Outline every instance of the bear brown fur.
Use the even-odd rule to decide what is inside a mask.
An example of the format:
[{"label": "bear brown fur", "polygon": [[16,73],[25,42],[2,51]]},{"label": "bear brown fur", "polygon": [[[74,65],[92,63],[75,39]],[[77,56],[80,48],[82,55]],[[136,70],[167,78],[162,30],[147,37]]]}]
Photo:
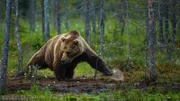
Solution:
[{"label": "bear brown fur", "polygon": [[41,68],[49,68],[54,72],[57,79],[57,80],[66,79],[72,79],[74,74],[74,70],[79,62],[87,62],[92,67],[103,73],[105,75],[112,75],[112,74],[101,58],[94,52],[86,42],[80,35],[77,31],[73,30],[68,33],[58,35],[52,38],[44,44],[44,46],[38,51],[34,54],[27,65],[26,71],[28,74],[29,69],[27,68],[31,68],[33,65],[37,65]]}]

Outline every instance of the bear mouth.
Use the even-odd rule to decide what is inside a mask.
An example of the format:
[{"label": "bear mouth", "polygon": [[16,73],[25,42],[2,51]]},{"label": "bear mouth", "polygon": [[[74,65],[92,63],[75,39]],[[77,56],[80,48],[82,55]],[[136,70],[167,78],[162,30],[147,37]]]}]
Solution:
[{"label": "bear mouth", "polygon": [[68,60],[70,61],[66,60],[61,60],[60,63],[62,65],[66,65],[71,63],[73,61]]},{"label": "bear mouth", "polygon": [[63,61],[59,62],[63,65],[65,64],[69,64],[71,62],[67,61]]}]

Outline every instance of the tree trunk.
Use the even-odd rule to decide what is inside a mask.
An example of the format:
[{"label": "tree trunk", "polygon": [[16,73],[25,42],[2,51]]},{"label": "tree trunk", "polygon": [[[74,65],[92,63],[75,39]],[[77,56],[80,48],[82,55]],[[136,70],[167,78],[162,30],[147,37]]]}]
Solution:
[{"label": "tree trunk", "polygon": [[145,21],[146,25],[146,29],[145,42],[145,47],[144,60],[144,77],[146,80],[147,76],[147,72],[146,74],[147,68],[147,66],[148,62],[147,64],[148,58],[147,53],[149,49],[149,40],[148,42],[149,36],[149,30],[148,17],[148,10],[146,10],[146,20]]},{"label": "tree trunk", "polygon": [[168,18],[169,20],[169,14],[168,16],[169,11],[168,0],[165,1],[165,4],[164,9],[165,7],[164,11],[165,9],[164,13],[165,17],[164,21],[165,27],[165,36],[166,44],[168,44],[169,32],[169,23]]},{"label": "tree trunk", "polygon": [[[159,27],[159,36],[158,40],[160,43],[160,45],[162,44],[164,39],[163,36],[163,24],[162,15],[162,11],[161,2],[162,4],[161,0],[158,0],[158,13]],[[160,52],[162,52],[162,47],[160,46]]]},{"label": "tree trunk", "polygon": [[167,55],[168,53],[167,58],[170,63],[170,57],[171,57],[169,53],[170,53],[169,46],[170,46],[169,43],[169,0],[165,0],[164,3],[165,1],[164,11],[165,9],[164,14],[165,17],[164,18],[165,30],[164,28],[165,32],[165,41],[167,46],[166,49],[166,51]]},{"label": "tree trunk", "polygon": [[90,4],[89,0],[84,0],[84,5],[85,9],[84,7],[85,12],[84,10],[85,14],[85,31],[86,39],[88,43],[89,45],[90,43],[91,37],[90,32],[90,28],[91,30],[90,25],[90,11],[89,2]]},{"label": "tree trunk", "polygon": [[65,10],[65,27],[67,31],[69,31],[69,27],[68,16],[68,0],[64,0]]},{"label": "tree trunk", "polygon": [[173,62],[171,61],[172,55],[174,51],[175,45],[176,31],[176,19],[175,8],[176,4],[175,6],[175,0],[170,0],[170,7],[169,5],[170,9],[170,13],[169,11],[170,14],[169,14],[171,22],[172,28],[172,35],[169,39],[167,50],[168,56],[168,62],[171,63]]},{"label": "tree trunk", "polygon": [[44,40],[45,39],[44,28],[44,0],[41,0],[42,12],[42,39]]},{"label": "tree trunk", "polygon": [[12,0],[6,0],[6,15],[5,19],[4,32],[4,39],[2,49],[2,56],[0,70],[0,82],[1,80],[0,85],[0,93],[4,93],[6,89],[6,76],[8,61],[8,57],[9,45],[10,31],[11,15],[11,8]]},{"label": "tree trunk", "polygon": [[43,40],[46,41],[50,38],[49,32],[50,34],[49,27],[49,0],[44,0],[44,36]]},{"label": "tree trunk", "polygon": [[102,54],[99,54],[103,56],[105,52],[104,49],[104,43],[105,45],[104,36],[104,30],[105,26],[104,22],[105,14],[104,8],[104,4],[103,0],[100,0],[100,53]]},{"label": "tree trunk", "polygon": [[154,13],[153,8],[154,10],[153,5],[153,0],[149,0],[147,1],[148,3],[148,27],[147,25],[148,29],[149,41],[148,40],[149,44],[149,79],[150,81],[154,81],[156,78],[155,62],[155,38],[154,40],[155,36],[155,20]]},{"label": "tree trunk", "polygon": [[18,51],[18,62],[17,75],[18,73],[23,71],[23,66],[22,68],[23,60],[22,51],[19,39],[19,33],[18,35],[19,27],[19,15],[18,4],[18,0],[15,0],[15,29],[16,43]]},{"label": "tree trunk", "polygon": [[178,28],[180,33],[180,0],[178,2],[178,8],[179,6],[178,13],[179,13],[178,18]]},{"label": "tree trunk", "polygon": [[2,10],[3,12],[2,6],[2,4],[3,6],[2,1],[0,1],[0,6],[1,4],[0,9],[0,30],[2,26]]},{"label": "tree trunk", "polygon": [[94,7],[95,0],[91,0],[91,11],[90,9],[91,13],[91,15],[92,19],[91,17],[92,21],[91,19],[92,23],[92,30],[94,34],[96,31],[96,18],[95,9],[95,5]]},{"label": "tree trunk", "polygon": [[176,4],[175,0],[170,0],[170,6],[171,4],[170,9],[171,22],[172,26],[172,34],[171,41],[173,45],[175,45],[176,31],[176,22],[177,22],[176,18],[176,14],[175,11],[176,13],[175,8]]},{"label": "tree trunk", "polygon": [[129,1],[120,0],[120,5],[118,7],[121,12],[118,17],[118,20],[121,26],[121,36],[123,36],[125,28],[126,23],[125,19],[126,21],[125,14],[124,12],[123,12],[126,8],[124,4]]},{"label": "tree trunk", "polygon": [[57,0],[56,11],[57,15],[56,13],[57,17],[57,33],[60,34],[61,34],[61,21],[60,8],[60,0]]},{"label": "tree trunk", "polygon": [[57,28],[57,16],[56,13],[57,15],[56,11],[57,7],[56,9],[57,4],[57,0],[53,0],[53,24],[54,28]]},{"label": "tree trunk", "polygon": [[148,42],[149,37],[148,28],[148,21],[146,19],[146,28],[147,26],[146,30],[145,43],[145,47],[144,60],[144,74],[145,80],[147,76],[145,75],[147,75],[146,70],[147,72],[147,61],[148,57],[147,59],[147,53],[149,48],[148,45],[149,47]]},{"label": "tree trunk", "polygon": [[36,17],[36,0],[30,0],[30,5],[29,18],[29,23],[30,27],[29,32],[31,33],[35,32],[36,24],[36,19],[35,21]]},{"label": "tree trunk", "polygon": [[129,20],[128,15],[128,0],[126,0],[127,11],[126,12],[126,28],[128,40],[128,48],[127,46],[128,50],[127,55],[127,59],[130,59],[131,58],[130,53],[131,52],[130,47],[130,35],[128,27],[128,18]]}]

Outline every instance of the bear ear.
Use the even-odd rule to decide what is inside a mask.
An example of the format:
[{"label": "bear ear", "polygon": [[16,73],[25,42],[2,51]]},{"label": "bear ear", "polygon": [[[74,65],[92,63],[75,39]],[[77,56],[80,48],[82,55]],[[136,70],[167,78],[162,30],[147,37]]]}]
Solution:
[{"label": "bear ear", "polygon": [[73,42],[76,46],[79,42],[76,38]]},{"label": "bear ear", "polygon": [[62,40],[63,42],[66,40],[65,36],[62,36],[61,38],[61,42]]},{"label": "bear ear", "polygon": [[79,32],[75,30],[73,30],[69,32],[74,36],[80,36]]}]

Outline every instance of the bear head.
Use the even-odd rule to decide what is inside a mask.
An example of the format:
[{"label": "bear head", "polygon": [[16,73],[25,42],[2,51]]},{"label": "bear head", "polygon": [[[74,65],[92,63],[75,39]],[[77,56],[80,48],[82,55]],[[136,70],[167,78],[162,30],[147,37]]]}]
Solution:
[{"label": "bear head", "polygon": [[80,39],[81,36],[80,35],[77,31],[73,31],[69,32],[69,33],[62,36],[61,39],[61,44],[60,49],[62,57],[61,58],[61,64],[63,64],[70,63],[73,59],[82,54],[83,50],[82,49],[83,45]]}]

